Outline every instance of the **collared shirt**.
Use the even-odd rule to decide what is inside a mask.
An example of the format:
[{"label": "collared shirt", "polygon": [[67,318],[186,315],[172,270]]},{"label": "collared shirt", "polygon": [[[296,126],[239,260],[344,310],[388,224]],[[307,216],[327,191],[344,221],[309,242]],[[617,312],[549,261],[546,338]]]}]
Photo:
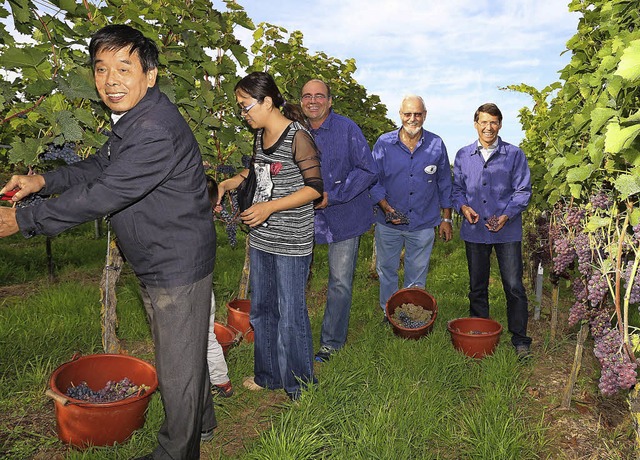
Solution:
[{"label": "collared shirt", "polygon": [[386,222],[384,213],[380,208],[376,214],[376,222],[396,229],[413,231],[438,226],[441,221],[440,208],[451,208],[452,179],[449,160],[444,142],[439,136],[424,129],[413,153],[400,141],[399,134],[400,129],[381,135],[373,148],[373,156],[378,168],[378,181],[371,189],[372,200],[376,203],[386,198],[391,207],[409,217],[409,224],[396,225]]},{"label": "collared shirt", "polygon": [[[476,141],[458,151],[454,163],[454,182],[452,198],[454,207],[460,214],[462,205],[468,205],[481,216],[476,224],[471,224],[463,219],[460,235],[464,241],[489,244],[522,241],[522,213],[528,205],[531,197],[530,171],[523,150],[498,138],[498,147],[485,162]],[[487,219],[493,216],[507,215],[509,219],[499,232],[490,232],[485,226]]]},{"label": "collared shirt", "polygon": [[326,208],[316,210],[315,219],[315,235],[316,243],[323,244],[343,241],[361,235],[369,229],[373,222],[373,208],[369,196],[368,189],[376,180],[376,169],[368,143],[357,124],[348,118],[331,111],[320,127],[311,130],[320,152],[321,170],[325,191],[328,195],[328,204]]},{"label": "collared shirt", "polygon": [[486,148],[478,141],[478,147],[480,150],[482,154],[484,161],[486,162],[494,151],[495,151],[498,145],[498,140],[496,139],[494,143],[490,145]]}]

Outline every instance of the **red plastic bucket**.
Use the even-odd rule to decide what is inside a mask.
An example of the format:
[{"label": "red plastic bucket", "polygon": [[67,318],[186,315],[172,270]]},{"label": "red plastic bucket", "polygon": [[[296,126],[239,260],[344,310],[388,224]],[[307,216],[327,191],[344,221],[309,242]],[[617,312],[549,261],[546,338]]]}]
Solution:
[{"label": "red plastic bucket", "polygon": [[[49,381],[50,389],[47,393],[54,401],[58,436],[61,441],[79,448],[85,448],[91,446],[105,446],[123,442],[137,429],[141,428],[145,421],[145,413],[151,396],[158,386],[155,367],[145,361],[130,356],[115,354],[96,354],[79,357],[58,367],[51,376]],[[94,390],[102,389],[109,381],[119,381],[126,377],[138,386],[145,385],[151,388],[142,395],[130,397],[119,401],[104,403],[94,403],[79,400],[66,396],[67,387],[77,385],[83,381]]]},{"label": "red plastic bucket", "polygon": [[226,356],[230,348],[238,344],[242,340],[242,335],[237,331],[231,327],[218,322],[214,322],[214,332],[216,336],[217,341],[221,346],[223,350],[224,355]]},{"label": "red plastic bucket", "polygon": [[243,337],[246,342],[254,342],[254,332],[250,322],[250,316],[251,304],[250,299],[235,299],[227,303],[228,316],[227,314],[227,324],[242,334]]},{"label": "red plastic bucket", "polygon": [[[435,298],[425,290],[420,288],[405,288],[399,290],[392,295],[387,302],[385,312],[395,334],[403,338],[418,339],[428,334],[432,331],[437,315],[437,304]],[[393,317],[396,309],[406,303],[422,306],[424,309],[432,311],[432,315],[430,321],[423,326],[416,328],[406,328],[396,322]]]},{"label": "red plastic bucket", "polygon": [[501,324],[495,320],[476,317],[465,317],[452,320],[448,322],[447,328],[450,333],[453,346],[466,355],[473,358],[481,358],[493,354],[498,343],[503,328]]}]

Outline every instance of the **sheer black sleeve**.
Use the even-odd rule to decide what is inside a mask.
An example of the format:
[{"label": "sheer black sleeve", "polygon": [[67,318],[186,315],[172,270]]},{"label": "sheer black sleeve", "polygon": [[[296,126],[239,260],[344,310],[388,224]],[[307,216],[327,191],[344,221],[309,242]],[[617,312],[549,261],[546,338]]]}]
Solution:
[{"label": "sheer black sleeve", "polygon": [[294,134],[293,145],[293,157],[294,161],[299,168],[303,176],[304,184],[312,188],[322,195],[323,193],[323,184],[317,147],[311,135],[306,130],[299,130]]}]

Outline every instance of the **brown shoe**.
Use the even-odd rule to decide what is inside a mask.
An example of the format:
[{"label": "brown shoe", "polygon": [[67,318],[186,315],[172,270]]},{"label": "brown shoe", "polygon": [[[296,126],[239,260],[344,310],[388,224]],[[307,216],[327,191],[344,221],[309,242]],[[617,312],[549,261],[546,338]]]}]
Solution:
[{"label": "brown shoe", "polygon": [[257,391],[265,389],[259,385],[254,381],[255,377],[253,376],[249,376],[251,377],[246,377],[243,382],[243,386],[249,390],[252,391]]}]

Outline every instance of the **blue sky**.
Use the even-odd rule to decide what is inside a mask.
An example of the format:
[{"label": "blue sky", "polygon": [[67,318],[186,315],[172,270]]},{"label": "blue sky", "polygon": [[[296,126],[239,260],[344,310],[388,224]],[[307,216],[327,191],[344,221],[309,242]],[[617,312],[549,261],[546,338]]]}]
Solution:
[{"label": "blue sky", "polygon": [[[568,11],[568,0],[423,0],[411,2],[394,0],[281,0],[276,3],[263,0],[238,0],[254,23],[267,22],[284,27],[290,32],[298,30],[304,34],[304,44],[311,53],[320,51],[342,60],[354,57],[358,68],[354,77],[369,93],[378,95],[387,107],[389,118],[399,123],[398,108],[404,94],[419,94],[426,100],[428,112],[425,128],[441,136],[445,141],[451,160],[459,148],[474,141],[477,137],[472,120],[475,109],[484,102],[494,102],[501,108],[504,118],[501,136],[505,141],[518,144],[524,136],[517,118],[519,108],[533,105],[528,95],[498,89],[511,84],[525,83],[540,89],[559,79],[558,72],[570,61],[570,53],[564,53],[566,42],[576,33],[579,15]],[[249,39],[250,34],[238,28],[236,35],[244,42]]]}]

